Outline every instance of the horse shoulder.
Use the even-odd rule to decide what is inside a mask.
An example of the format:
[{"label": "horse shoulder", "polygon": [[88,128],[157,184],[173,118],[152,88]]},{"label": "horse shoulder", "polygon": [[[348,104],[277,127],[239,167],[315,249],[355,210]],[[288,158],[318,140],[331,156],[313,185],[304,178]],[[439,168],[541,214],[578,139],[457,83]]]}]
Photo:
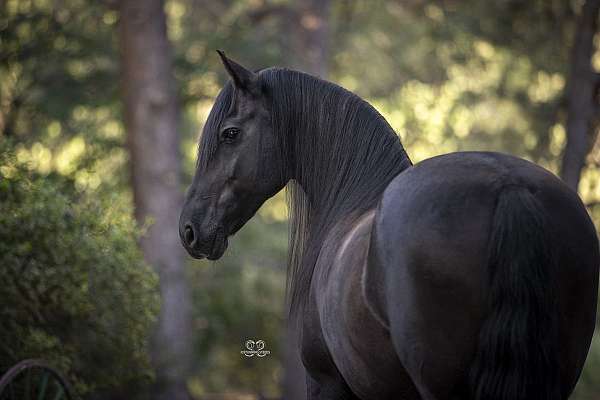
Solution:
[{"label": "horse shoulder", "polygon": [[353,223],[351,228],[338,241],[327,279],[322,291],[319,302],[322,327],[325,340],[337,368],[353,391],[361,398],[395,399],[400,397],[409,400],[419,398],[417,391],[394,351],[389,333],[374,317],[366,305],[362,289],[362,276],[367,263],[367,256],[374,215],[374,209],[364,214]]}]

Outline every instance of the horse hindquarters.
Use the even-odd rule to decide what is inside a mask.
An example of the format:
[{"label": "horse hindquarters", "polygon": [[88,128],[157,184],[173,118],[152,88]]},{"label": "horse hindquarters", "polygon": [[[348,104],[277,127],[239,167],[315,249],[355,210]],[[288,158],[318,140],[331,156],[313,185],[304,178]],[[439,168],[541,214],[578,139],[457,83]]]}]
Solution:
[{"label": "horse hindquarters", "polygon": [[547,399],[568,397],[581,371],[593,333],[596,307],[599,255],[595,230],[580,200],[553,175],[526,161],[495,153],[455,153],[424,161],[399,175],[386,190],[377,211],[369,253],[369,264],[364,285],[367,301],[373,313],[389,327],[396,352],[424,399],[472,398],[499,399]]}]

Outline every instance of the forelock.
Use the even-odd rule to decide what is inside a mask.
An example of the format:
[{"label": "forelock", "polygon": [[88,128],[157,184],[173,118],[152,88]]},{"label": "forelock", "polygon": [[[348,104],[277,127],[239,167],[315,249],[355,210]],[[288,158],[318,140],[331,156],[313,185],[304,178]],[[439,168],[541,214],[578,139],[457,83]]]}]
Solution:
[{"label": "forelock", "polygon": [[208,163],[214,155],[217,150],[219,129],[230,110],[233,105],[234,95],[234,88],[229,80],[218,95],[206,121],[203,128],[199,143],[197,163],[198,167],[205,168]]}]

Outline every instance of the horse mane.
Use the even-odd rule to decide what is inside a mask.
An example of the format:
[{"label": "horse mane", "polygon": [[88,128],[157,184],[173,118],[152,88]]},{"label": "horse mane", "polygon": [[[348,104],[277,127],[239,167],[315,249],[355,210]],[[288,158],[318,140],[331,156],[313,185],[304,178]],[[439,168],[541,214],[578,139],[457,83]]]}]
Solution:
[{"label": "horse mane", "polygon": [[[274,172],[291,179],[287,186],[287,195],[289,215],[289,242],[286,289],[290,316],[298,315],[306,300],[317,259],[325,237],[338,221],[345,219],[350,221],[376,206],[384,190],[392,179],[412,164],[398,137],[387,121],[368,103],[342,87],[301,72],[280,68],[269,68],[259,72],[259,82],[269,101],[273,130],[281,156],[280,170]],[[205,125],[200,145],[199,163],[206,162],[215,151],[217,139],[214,134],[235,100],[233,87],[229,82],[220,93]]]}]

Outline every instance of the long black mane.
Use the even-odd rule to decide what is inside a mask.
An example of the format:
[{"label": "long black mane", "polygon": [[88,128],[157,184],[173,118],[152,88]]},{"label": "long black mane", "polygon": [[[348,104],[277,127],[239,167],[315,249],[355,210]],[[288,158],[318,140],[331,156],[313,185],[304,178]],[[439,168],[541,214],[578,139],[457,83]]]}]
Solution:
[{"label": "long black mane", "polygon": [[[292,179],[288,185],[288,201],[290,224],[287,289],[290,313],[294,314],[302,305],[307,296],[315,265],[325,236],[338,221],[350,220],[375,207],[389,181],[411,164],[399,138],[384,118],[369,104],[356,95],[334,84],[297,71],[277,68],[271,68],[259,72],[259,81],[270,102],[273,131],[277,138],[282,160],[279,173]],[[229,82],[219,95],[206,123],[200,144],[199,163],[206,164],[216,149],[216,132],[234,100],[234,90]]]}]

